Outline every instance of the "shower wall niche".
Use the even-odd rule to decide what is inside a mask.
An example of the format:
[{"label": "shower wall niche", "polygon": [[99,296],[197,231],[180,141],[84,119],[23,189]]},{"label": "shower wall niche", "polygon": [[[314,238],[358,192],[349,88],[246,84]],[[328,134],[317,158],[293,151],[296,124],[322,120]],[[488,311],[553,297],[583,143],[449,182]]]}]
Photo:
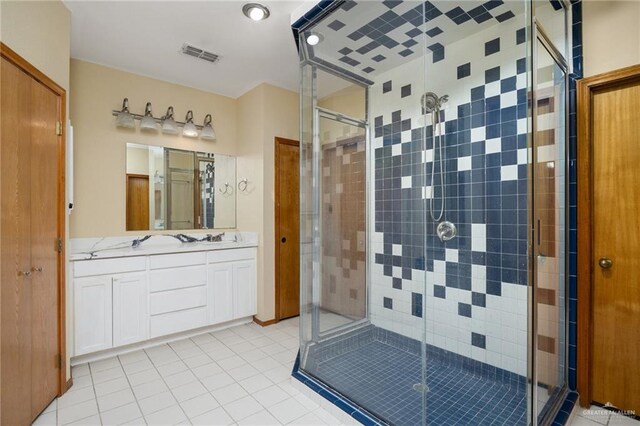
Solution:
[{"label": "shower wall niche", "polygon": [[[318,16],[302,24],[297,34],[301,61],[301,323],[300,373],[337,393],[374,422],[404,425],[427,424],[537,424],[552,420],[567,390],[565,280],[566,246],[566,101],[569,42],[567,19],[571,4],[557,1],[386,1],[320,2]],[[456,230],[449,238],[440,238],[438,226]],[[305,39],[311,34],[319,36],[320,42],[311,46]]]}]

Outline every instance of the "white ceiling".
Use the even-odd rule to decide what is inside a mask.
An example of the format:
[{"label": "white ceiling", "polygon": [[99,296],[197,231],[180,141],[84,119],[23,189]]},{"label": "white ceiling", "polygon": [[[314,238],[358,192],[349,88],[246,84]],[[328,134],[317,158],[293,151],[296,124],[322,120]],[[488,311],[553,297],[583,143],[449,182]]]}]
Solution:
[{"label": "white ceiling", "polygon": [[[291,29],[291,14],[305,1],[260,1],[271,10],[271,16],[263,22],[253,22],[242,14],[243,1],[78,1],[66,0],[65,4],[72,13],[71,57],[76,58],[191,87],[236,98],[261,83],[265,82],[294,91],[298,90],[298,57]],[[179,50],[185,42],[220,55],[220,61],[214,64],[184,55]]]}]

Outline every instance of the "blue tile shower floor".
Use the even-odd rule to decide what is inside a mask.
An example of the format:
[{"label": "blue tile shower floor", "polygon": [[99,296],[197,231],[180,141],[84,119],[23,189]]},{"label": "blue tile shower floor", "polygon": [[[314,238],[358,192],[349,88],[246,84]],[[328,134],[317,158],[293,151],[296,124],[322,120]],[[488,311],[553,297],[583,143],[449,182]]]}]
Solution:
[{"label": "blue tile shower floor", "polygon": [[[311,373],[324,382],[355,402],[391,424],[402,426],[414,426],[422,423],[422,394],[412,387],[421,381],[421,357],[378,341],[373,341],[341,355],[319,362]],[[526,424],[526,389],[500,380],[494,380],[474,374],[460,366],[449,365],[441,360],[433,358],[427,360],[426,421],[428,425],[505,425],[512,426]]]}]

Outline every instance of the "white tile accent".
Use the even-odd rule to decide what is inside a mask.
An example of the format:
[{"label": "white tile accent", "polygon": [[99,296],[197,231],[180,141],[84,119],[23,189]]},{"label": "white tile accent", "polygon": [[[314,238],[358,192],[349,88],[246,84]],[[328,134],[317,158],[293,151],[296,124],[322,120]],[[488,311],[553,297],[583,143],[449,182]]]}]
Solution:
[{"label": "white tile accent", "polygon": [[458,262],[458,250],[456,249],[445,249],[445,258],[447,262]]},{"label": "white tile accent", "polygon": [[501,152],[501,140],[500,138],[496,138],[494,139],[490,139],[486,140],[485,147],[485,153],[488,154],[497,153]]},{"label": "white tile accent", "polygon": [[502,166],[501,169],[501,180],[503,181],[516,180],[518,179],[518,166],[516,165],[510,165],[508,166]]},{"label": "white tile accent", "polygon": [[459,157],[457,161],[458,161],[458,171],[464,171],[471,170],[471,158],[470,156],[466,156],[464,157]]}]

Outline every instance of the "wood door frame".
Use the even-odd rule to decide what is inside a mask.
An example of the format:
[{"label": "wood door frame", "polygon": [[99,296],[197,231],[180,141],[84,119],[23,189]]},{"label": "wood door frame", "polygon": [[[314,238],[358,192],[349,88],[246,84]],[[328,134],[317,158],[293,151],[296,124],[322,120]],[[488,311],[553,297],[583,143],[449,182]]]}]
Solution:
[{"label": "wood door frame", "polygon": [[640,65],[636,65],[578,80],[577,88],[578,132],[577,157],[577,236],[578,240],[577,249],[577,275],[578,279],[577,294],[578,302],[577,317],[577,390],[581,396],[580,403],[583,407],[588,407],[592,399],[592,389],[591,382],[592,370],[593,288],[593,254],[592,249],[593,235],[593,141],[591,136],[593,128],[592,109],[593,93],[599,90],[613,88],[635,81],[640,81]]},{"label": "wood door frame", "polygon": [[[279,230],[281,220],[278,205],[280,199],[279,182],[280,184],[279,171],[279,162],[280,158],[278,148],[279,145],[287,145],[300,147],[299,141],[279,137],[275,137],[274,142],[275,174],[275,200],[274,204],[275,216],[275,233]],[[280,249],[279,239],[275,237],[275,306],[274,323],[280,321],[280,281],[279,277],[280,269],[279,265]],[[264,322],[268,323],[269,321]]]},{"label": "wood door frame", "polygon": [[67,362],[66,343],[66,252],[66,122],[66,90],[61,87],[50,78],[6,45],[0,41],[0,56],[8,61],[57,95],[60,100],[58,107],[58,115],[61,125],[61,133],[58,137],[58,177],[57,181],[58,191],[58,207],[57,233],[62,243],[58,256],[58,337],[59,351],[61,359],[59,377],[58,396],[64,394],[72,385],[73,379],[66,380],[66,366]]}]

